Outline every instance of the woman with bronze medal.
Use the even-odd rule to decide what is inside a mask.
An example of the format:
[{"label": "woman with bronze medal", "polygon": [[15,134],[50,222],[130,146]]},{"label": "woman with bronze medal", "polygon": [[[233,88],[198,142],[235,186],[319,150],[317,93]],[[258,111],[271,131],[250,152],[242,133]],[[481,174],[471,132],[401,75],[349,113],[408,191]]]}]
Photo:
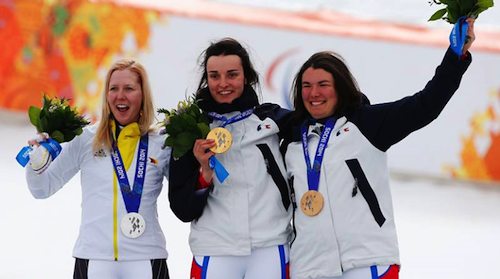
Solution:
[{"label": "woman with bronze medal", "polygon": [[400,260],[391,198],[386,150],[413,132],[427,125],[437,117],[458,88],[462,77],[471,62],[471,55],[468,51],[475,38],[473,29],[474,19],[468,18],[465,30],[469,40],[463,45],[458,56],[450,47],[432,79],[422,91],[397,101],[383,104],[370,105],[368,99],[359,91],[356,81],[346,65],[338,55],[332,52],[319,52],[311,56],[301,67],[294,80],[293,91],[295,113],[301,124],[294,127],[291,138],[284,143],[287,172],[300,203],[294,217],[296,235],[291,247],[290,266],[292,279],[371,279],[375,278],[392,279],[399,278]]},{"label": "woman with bronze medal", "polygon": [[190,246],[194,256],[190,278],[219,279],[223,278],[242,279],[276,279],[287,278],[289,241],[291,234],[290,222],[292,213],[288,184],[284,178],[285,168],[279,148],[280,139],[288,132],[283,127],[290,127],[291,112],[273,104],[259,104],[258,97],[254,89],[258,84],[258,74],[254,69],[247,51],[235,39],[225,38],[210,45],[203,53],[201,66],[203,73],[196,96],[196,103],[211,121],[210,126],[211,130],[206,139],[198,139],[191,150],[179,158],[172,157],[170,166],[169,199],[172,210],[182,221],[191,222]]},{"label": "woman with bronze medal", "polygon": [[[149,278],[169,278],[166,260],[168,254],[165,247],[165,239],[157,218],[156,202],[162,188],[162,180],[168,176],[170,149],[161,149],[166,136],[161,136],[151,127],[155,120],[155,114],[151,90],[145,69],[141,64],[132,60],[123,59],[114,63],[106,75],[105,86],[103,97],[102,118],[99,123],[85,128],[83,133],[65,145],[58,157],[41,173],[28,166],[26,175],[29,188],[35,198],[47,198],[63,187],[65,183],[80,171],[82,190],[82,220],[79,235],[72,254],[76,259],[74,274],[75,279],[90,279],[115,278],[126,279]],[[39,145],[39,141],[31,140],[30,145]]]}]

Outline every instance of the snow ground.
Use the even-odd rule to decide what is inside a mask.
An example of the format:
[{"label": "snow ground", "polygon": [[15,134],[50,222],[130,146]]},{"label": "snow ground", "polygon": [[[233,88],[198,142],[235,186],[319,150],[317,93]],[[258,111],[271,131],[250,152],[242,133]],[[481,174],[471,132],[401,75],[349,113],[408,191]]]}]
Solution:
[{"label": "snow ground", "polygon": [[[500,273],[497,266],[500,255],[500,188],[460,183],[433,183],[420,180],[393,180],[392,186],[395,212],[399,238],[401,258],[403,264],[400,277],[405,279],[480,278],[500,278]],[[79,177],[75,177],[60,191],[47,200],[35,200],[28,191],[24,176],[24,169],[15,162],[15,155],[34,133],[34,128],[24,121],[16,121],[12,124],[4,124],[11,119],[9,115],[0,114],[0,154],[3,154],[0,165],[3,192],[0,204],[0,223],[2,229],[0,235],[0,279],[47,279],[72,278],[74,261],[71,256],[72,250],[79,228],[81,194],[79,184]],[[168,261],[171,279],[189,278],[191,257],[188,242],[189,225],[181,222],[169,210],[166,187],[160,197],[158,204],[160,222],[166,236],[170,257]]]}]

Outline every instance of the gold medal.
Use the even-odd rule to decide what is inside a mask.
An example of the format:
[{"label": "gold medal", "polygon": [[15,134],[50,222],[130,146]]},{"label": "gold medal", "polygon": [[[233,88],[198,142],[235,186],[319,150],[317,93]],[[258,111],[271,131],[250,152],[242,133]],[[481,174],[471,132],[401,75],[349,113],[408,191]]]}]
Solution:
[{"label": "gold medal", "polygon": [[232,136],[230,132],[226,129],[224,128],[219,127],[212,129],[207,136],[207,139],[211,139],[215,140],[215,146],[209,149],[215,153],[221,153],[225,152],[231,147],[232,141]]},{"label": "gold medal", "polygon": [[310,216],[314,216],[318,214],[322,209],[324,204],[324,201],[321,193],[317,191],[313,190],[309,190],[302,196],[301,201],[301,206],[300,204],[301,209],[305,215]]}]

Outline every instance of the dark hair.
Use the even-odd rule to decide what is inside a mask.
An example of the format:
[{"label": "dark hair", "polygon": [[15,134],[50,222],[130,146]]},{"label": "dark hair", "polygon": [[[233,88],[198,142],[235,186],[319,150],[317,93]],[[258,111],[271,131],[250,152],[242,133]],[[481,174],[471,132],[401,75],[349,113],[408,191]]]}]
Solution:
[{"label": "dark hair", "polygon": [[212,56],[229,55],[236,55],[240,57],[244,74],[247,84],[253,87],[259,83],[259,76],[254,67],[252,63],[248,52],[239,42],[232,38],[227,37],[215,42],[211,43],[209,47],[204,51],[201,54],[199,58],[200,63],[200,67],[203,73],[200,80],[196,94],[196,99],[200,99],[206,96],[202,96],[204,91],[203,89],[207,87],[207,80],[208,76],[207,69],[207,63],[208,59]]},{"label": "dark hair", "polygon": [[332,75],[334,82],[334,87],[337,93],[338,100],[335,109],[335,114],[339,116],[345,115],[349,112],[361,105],[362,95],[355,79],[352,75],[347,66],[343,61],[340,55],[329,51],[322,51],[314,54],[304,63],[295,77],[293,82],[292,95],[295,111],[296,118],[300,120],[311,116],[303,104],[302,91],[302,78],[305,71],[309,68],[318,69],[322,69],[328,72]]}]

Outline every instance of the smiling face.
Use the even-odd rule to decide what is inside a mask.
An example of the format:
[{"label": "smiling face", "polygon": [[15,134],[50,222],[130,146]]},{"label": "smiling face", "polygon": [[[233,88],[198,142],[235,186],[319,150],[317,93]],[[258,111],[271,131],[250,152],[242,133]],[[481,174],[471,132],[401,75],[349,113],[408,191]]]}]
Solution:
[{"label": "smiling face", "polygon": [[107,99],[108,104],[115,119],[119,124],[125,126],[133,122],[137,122],[140,116],[140,112],[142,105],[142,92],[141,85],[138,80],[138,75],[130,70],[126,69],[124,70],[117,70],[112,73],[109,84]]},{"label": "smiling face", "polygon": [[212,96],[217,103],[230,103],[234,100],[240,97],[243,93],[245,82],[244,73],[240,57],[236,55],[221,55],[219,56],[212,56],[208,58],[206,66],[207,74],[207,82],[209,90]]},{"label": "smiling face", "polygon": [[311,67],[306,70],[302,76],[302,97],[304,106],[313,118],[320,119],[328,117],[334,114],[336,105],[338,101],[337,93],[334,86],[334,82],[332,74],[322,69],[315,69]]}]

